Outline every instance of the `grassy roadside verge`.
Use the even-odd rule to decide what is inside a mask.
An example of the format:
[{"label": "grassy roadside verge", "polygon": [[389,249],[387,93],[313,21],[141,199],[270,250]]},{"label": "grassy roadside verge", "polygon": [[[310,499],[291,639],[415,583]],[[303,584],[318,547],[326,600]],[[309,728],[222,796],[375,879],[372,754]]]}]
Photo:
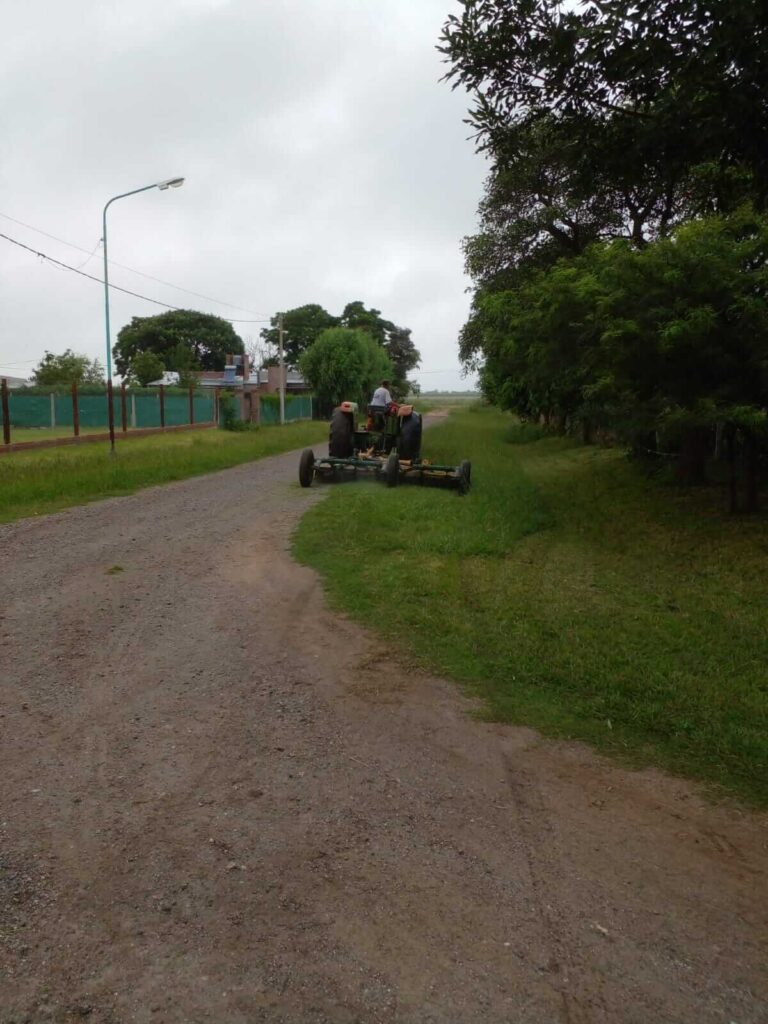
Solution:
[{"label": "grassy roadside verge", "polygon": [[512,420],[493,410],[460,411],[427,435],[425,449],[439,461],[472,458],[474,489],[465,500],[451,493],[407,487],[391,490],[364,484],[342,486],[305,515],[294,542],[298,558],[321,571],[332,603],[388,636],[401,652],[425,667],[458,680],[483,699],[490,719],[534,725],[549,735],[583,739],[634,764],[653,764],[718,785],[755,804],[768,806],[768,584],[764,570],[768,541],[766,521],[727,518],[720,494],[680,492],[647,481],[617,452],[585,448],[555,437],[511,445]]},{"label": "grassy roadside verge", "polygon": [[84,446],[10,453],[0,458],[0,523],[32,515],[46,513],[105,497],[129,494],[141,488],[214,471],[318,442],[327,436],[327,425],[317,422],[297,422],[279,426],[265,426],[256,431],[236,433],[213,429],[152,436],[118,443],[116,458],[110,456],[107,444],[91,444]]}]

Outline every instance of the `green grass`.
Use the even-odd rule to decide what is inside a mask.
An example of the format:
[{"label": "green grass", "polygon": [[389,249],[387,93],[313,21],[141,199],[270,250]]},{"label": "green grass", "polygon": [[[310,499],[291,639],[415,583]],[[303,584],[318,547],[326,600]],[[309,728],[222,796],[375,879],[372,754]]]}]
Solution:
[{"label": "green grass", "polygon": [[425,414],[435,410],[443,410],[447,409],[452,410],[465,409],[471,405],[480,403],[480,396],[452,396],[448,395],[443,397],[432,395],[426,398],[415,396],[406,400],[411,404],[420,412]]},{"label": "green grass", "polygon": [[[73,427],[69,425],[63,425],[54,428],[46,427],[36,427],[24,428],[12,427],[11,432],[11,443],[48,440],[65,437],[73,437]],[[80,427],[80,435],[108,432],[108,427]],[[118,437],[121,432],[118,427]]]},{"label": "green grass", "polygon": [[106,443],[90,443],[81,447],[68,447],[12,452],[0,456],[0,522],[53,511],[105,497],[129,494],[141,488],[218,470],[256,459],[316,443],[327,436],[327,424],[304,421],[239,433],[214,429],[150,436],[121,442],[118,436],[116,457],[111,457]]},{"label": "green grass", "polygon": [[764,520],[727,517],[722,493],[681,491],[646,480],[619,452],[580,446],[559,438],[536,439],[494,410],[461,411],[425,435],[425,454],[439,461],[473,460],[473,491],[465,499],[448,492],[410,487],[389,490],[373,484],[343,485],[305,515],[295,539],[297,556],[323,573],[331,603],[383,632],[400,652],[424,667],[457,680],[482,699],[489,719],[533,725],[550,736],[579,738],[634,765],[652,764],[711,783],[756,804],[768,806],[768,531]]}]

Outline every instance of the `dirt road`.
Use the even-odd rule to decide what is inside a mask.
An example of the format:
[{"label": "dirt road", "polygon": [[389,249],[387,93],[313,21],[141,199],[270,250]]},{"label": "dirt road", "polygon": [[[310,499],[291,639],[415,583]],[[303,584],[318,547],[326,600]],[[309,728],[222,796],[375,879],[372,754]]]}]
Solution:
[{"label": "dirt road", "polygon": [[706,805],[686,783],[613,767],[579,746],[546,742],[529,730],[480,724],[454,686],[394,666],[377,640],[327,611],[315,574],[291,562],[288,539],[302,512],[323,493],[298,489],[293,454],[0,529],[0,658],[2,685],[0,932],[0,1021],[168,1024],[281,1022],[599,1024],[603,1022],[764,1024],[768,1019],[767,818]]}]

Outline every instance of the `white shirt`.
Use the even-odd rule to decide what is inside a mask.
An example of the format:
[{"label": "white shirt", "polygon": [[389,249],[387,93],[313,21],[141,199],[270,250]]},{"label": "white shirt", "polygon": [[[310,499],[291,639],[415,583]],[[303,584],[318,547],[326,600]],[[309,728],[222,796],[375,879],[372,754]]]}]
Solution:
[{"label": "white shirt", "polygon": [[381,386],[375,390],[370,404],[378,406],[388,406],[392,401],[391,395],[385,387]]}]

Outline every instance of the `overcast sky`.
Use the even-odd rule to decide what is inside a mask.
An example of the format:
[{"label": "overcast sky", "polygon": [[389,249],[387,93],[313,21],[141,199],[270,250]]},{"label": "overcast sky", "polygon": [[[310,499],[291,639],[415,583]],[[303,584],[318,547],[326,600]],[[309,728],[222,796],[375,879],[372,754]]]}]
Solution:
[{"label": "overcast sky", "polygon": [[[122,200],[110,207],[109,256],[119,263],[237,307],[230,308],[112,266],[110,281],[166,303],[251,321],[312,301],[336,313],[356,298],[410,329],[424,359],[418,376],[424,388],[462,388],[456,337],[469,309],[460,246],[462,236],[473,231],[485,168],[463,123],[468,97],[438,81],[445,69],[435,48],[450,0],[1,0],[0,232],[100,277],[101,208],[109,196],[179,174],[187,179],[182,189],[149,192]],[[26,377],[46,349],[59,353],[68,347],[104,359],[103,291],[98,284],[58,269],[0,238],[0,372]],[[113,336],[131,318],[163,311],[145,300],[112,293]],[[262,323],[236,323],[245,341],[257,339]],[[80,251],[7,220],[8,216],[87,250]]]}]

